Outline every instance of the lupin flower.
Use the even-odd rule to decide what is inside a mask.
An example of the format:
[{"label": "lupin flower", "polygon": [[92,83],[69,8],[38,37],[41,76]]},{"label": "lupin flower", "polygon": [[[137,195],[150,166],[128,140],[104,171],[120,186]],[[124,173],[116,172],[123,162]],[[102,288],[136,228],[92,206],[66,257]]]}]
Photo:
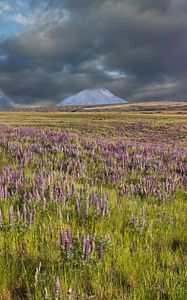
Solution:
[{"label": "lupin flower", "polygon": [[72,243],[72,239],[70,227],[69,226],[66,232],[67,232],[67,238],[70,242],[71,245]]},{"label": "lupin flower", "polygon": [[88,260],[89,256],[90,248],[90,242],[89,235],[88,237],[84,239],[83,244],[83,258],[85,261]]},{"label": "lupin flower", "polygon": [[4,224],[3,223],[3,218],[1,208],[0,210],[0,225]]},{"label": "lupin flower", "polygon": [[9,224],[12,225],[14,221],[14,210],[12,205],[9,210]]},{"label": "lupin flower", "polygon": [[135,227],[137,223],[137,217],[135,216],[133,216],[132,222]]},{"label": "lupin flower", "polygon": [[101,261],[103,258],[103,243],[102,240],[99,244],[98,255],[99,260]]},{"label": "lupin flower", "polygon": [[63,230],[61,230],[60,233],[60,245],[64,247],[65,247],[65,245],[67,237],[67,232]]},{"label": "lupin flower", "polygon": [[62,190],[60,190],[59,198],[58,201],[60,205],[63,205],[64,203],[64,195]]},{"label": "lupin flower", "polygon": [[71,243],[69,239],[66,239],[65,242],[65,248],[66,256],[69,257],[71,248]]},{"label": "lupin flower", "polygon": [[60,294],[61,290],[60,280],[58,276],[57,275],[55,286],[55,294],[58,295]]},{"label": "lupin flower", "polygon": [[79,213],[80,211],[80,197],[78,196],[76,200],[76,212]]},{"label": "lupin flower", "polygon": [[21,219],[19,207],[17,210],[17,221],[19,225]]},{"label": "lupin flower", "polygon": [[4,198],[7,199],[8,197],[7,185],[5,185],[4,188]]},{"label": "lupin flower", "polygon": [[15,191],[16,197],[18,195],[19,191],[19,185],[18,181],[16,181],[15,186]]},{"label": "lupin flower", "polygon": [[46,206],[46,199],[43,193],[42,196],[42,210],[44,213]]},{"label": "lupin flower", "polygon": [[73,181],[71,188],[72,188],[72,196],[76,195],[75,194],[75,185]]},{"label": "lupin flower", "polygon": [[83,192],[83,191],[82,187],[81,187],[79,193],[81,199]]},{"label": "lupin flower", "polygon": [[35,194],[35,202],[38,202],[40,200],[40,196],[38,190],[37,190]]},{"label": "lupin flower", "polygon": [[86,196],[86,202],[85,200],[86,210],[86,214],[88,217],[89,213],[89,198],[90,197]]}]

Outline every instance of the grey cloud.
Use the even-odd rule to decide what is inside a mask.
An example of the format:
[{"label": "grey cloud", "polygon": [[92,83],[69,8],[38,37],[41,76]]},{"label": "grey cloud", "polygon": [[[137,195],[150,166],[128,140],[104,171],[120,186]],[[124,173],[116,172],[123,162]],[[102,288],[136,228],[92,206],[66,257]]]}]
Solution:
[{"label": "grey cloud", "polygon": [[15,107],[14,106],[14,105],[12,101],[7,97],[1,89],[0,90],[0,109],[5,108]]},{"label": "grey cloud", "polygon": [[[146,100],[157,99],[186,99],[187,71],[186,55],[187,51],[187,38],[186,34],[187,22],[186,14],[187,10],[187,1],[165,0],[152,1],[148,0],[79,0],[49,1],[40,2],[40,9],[41,19],[19,35],[0,42],[0,55],[7,55],[7,59],[0,65],[0,88],[18,103],[34,103],[46,100],[55,103],[61,99],[85,88],[106,87],[119,96],[128,99]],[[111,77],[112,71],[118,72],[127,75],[123,77]],[[38,1],[32,1],[31,9],[38,11]],[[64,8],[70,14],[63,20]],[[103,71],[108,69],[108,73]]]}]

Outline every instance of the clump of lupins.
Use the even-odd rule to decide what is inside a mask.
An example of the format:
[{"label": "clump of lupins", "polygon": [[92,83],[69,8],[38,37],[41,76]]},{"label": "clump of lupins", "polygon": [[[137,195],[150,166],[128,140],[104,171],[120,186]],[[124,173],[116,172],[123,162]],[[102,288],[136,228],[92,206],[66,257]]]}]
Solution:
[{"label": "clump of lupins", "polygon": [[80,255],[82,255],[78,258],[81,259],[86,262],[88,262],[92,254],[97,252],[98,261],[100,261],[103,259],[104,251],[104,243],[106,244],[110,244],[110,240],[106,239],[107,238],[97,241],[96,241],[95,237],[90,237],[89,233],[87,236],[82,237],[78,236],[73,238],[71,232],[70,228],[66,228],[68,229],[61,229],[60,232],[60,245],[64,251],[66,258],[69,258],[71,254],[76,253],[77,249],[77,241],[80,246],[80,249],[82,246],[82,250],[80,251]]}]

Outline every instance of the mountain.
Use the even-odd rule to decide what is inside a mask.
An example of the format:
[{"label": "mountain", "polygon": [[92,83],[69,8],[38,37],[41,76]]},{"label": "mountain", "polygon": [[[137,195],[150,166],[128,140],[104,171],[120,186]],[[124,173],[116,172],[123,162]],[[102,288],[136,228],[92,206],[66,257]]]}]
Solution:
[{"label": "mountain", "polygon": [[87,89],[82,91],[77,94],[66,98],[58,104],[56,105],[59,106],[69,106],[88,105],[99,105],[106,104],[104,105],[111,104],[122,104],[127,103],[127,101],[115,96],[109,91],[106,89],[103,88],[99,89]]}]

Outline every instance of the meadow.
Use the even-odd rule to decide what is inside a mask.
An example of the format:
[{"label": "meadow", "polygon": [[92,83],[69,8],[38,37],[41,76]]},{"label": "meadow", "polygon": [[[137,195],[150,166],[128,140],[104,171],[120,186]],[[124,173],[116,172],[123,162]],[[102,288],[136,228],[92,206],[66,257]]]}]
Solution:
[{"label": "meadow", "polygon": [[0,275],[0,300],[21,299],[27,300],[56,299],[101,299],[112,300],[119,299],[162,300],[187,299],[187,230],[187,120],[185,112],[160,113],[132,112],[33,112],[0,112]]}]

